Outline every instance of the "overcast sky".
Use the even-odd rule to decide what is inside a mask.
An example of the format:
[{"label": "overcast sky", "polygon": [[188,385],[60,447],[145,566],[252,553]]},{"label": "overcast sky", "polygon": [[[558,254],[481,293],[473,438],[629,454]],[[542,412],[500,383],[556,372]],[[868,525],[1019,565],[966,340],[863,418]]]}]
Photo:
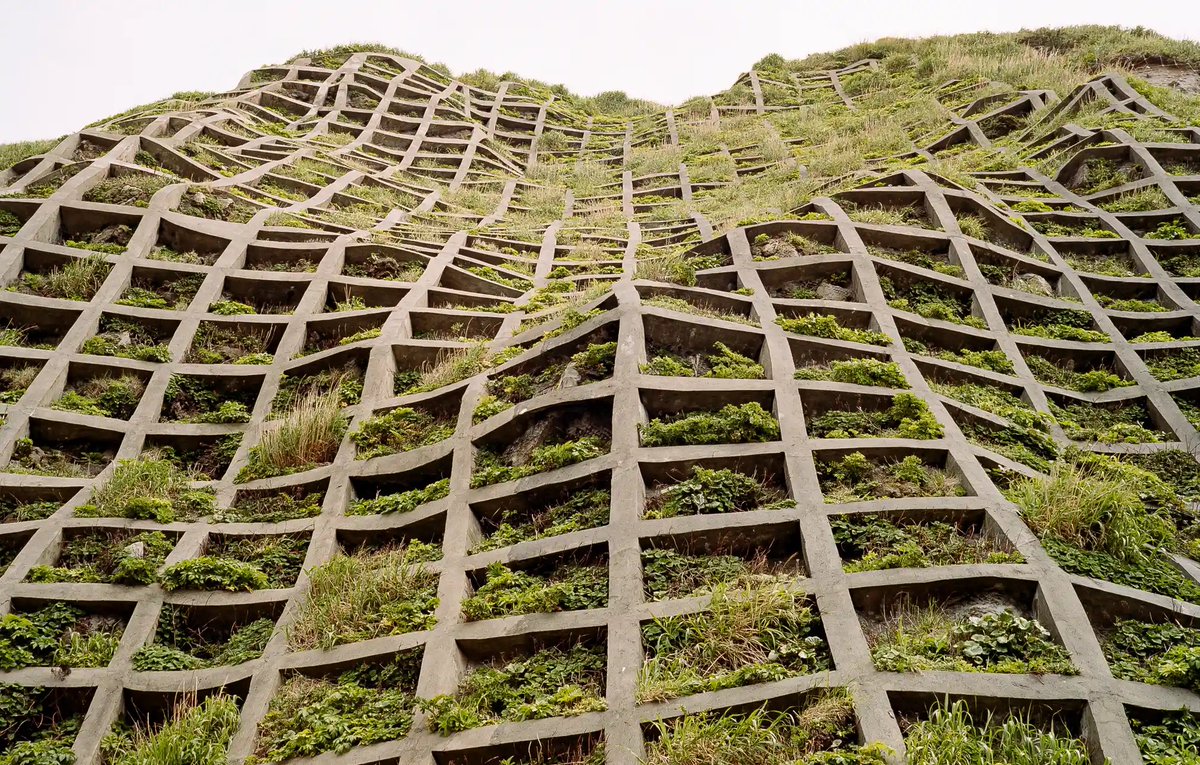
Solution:
[{"label": "overcast sky", "polygon": [[89,0],[8,0],[0,29],[0,143],[59,136],[112,113],[183,90],[217,91],[232,88],[244,72],[261,65],[280,62],[301,50],[349,42],[376,41],[446,63],[456,73],[483,67],[565,84],[583,96],[614,89],[668,104],[724,89],[754,62],[771,51],[793,58],[884,36],[909,36],[1087,23],[1143,25],[1172,36],[1200,39],[1200,3],[1190,0],[1139,2],[1104,0],[962,0],[942,2],[891,0],[791,0],[607,0],[598,3],[579,0],[428,0],[421,2],[346,0]]}]

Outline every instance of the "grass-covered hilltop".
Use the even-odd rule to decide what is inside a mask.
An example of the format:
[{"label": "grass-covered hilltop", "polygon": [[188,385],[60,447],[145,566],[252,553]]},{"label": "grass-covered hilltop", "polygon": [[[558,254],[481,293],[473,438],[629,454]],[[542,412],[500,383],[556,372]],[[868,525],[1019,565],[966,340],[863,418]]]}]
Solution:
[{"label": "grass-covered hilltop", "polygon": [[253,70],[226,93],[184,92],[103,120],[65,138],[0,147],[0,690],[0,765],[196,765],[298,763],[461,765],[1112,765],[1200,763],[1200,46],[1139,29],[1082,27],[867,43],[794,61],[768,54],[725,91],[666,107],[613,91],[590,97],[509,73],[460,73],[378,44],[338,46]]}]

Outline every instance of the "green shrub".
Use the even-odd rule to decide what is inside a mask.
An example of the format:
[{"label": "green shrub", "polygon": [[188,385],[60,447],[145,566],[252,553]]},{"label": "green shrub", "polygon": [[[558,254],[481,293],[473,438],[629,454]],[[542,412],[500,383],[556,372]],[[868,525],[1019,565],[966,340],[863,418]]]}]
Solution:
[{"label": "green shrub", "polygon": [[91,517],[123,517],[141,519],[152,519],[160,523],[169,523],[176,520],[190,520],[212,513],[216,498],[210,489],[191,489],[189,477],[170,461],[151,453],[144,458],[119,461],[109,480],[93,493],[90,503],[77,509],[76,515]]},{"label": "green shrub", "polygon": [[1167,712],[1157,721],[1152,723],[1134,716],[1130,716],[1130,722],[1146,765],[1179,765],[1194,757],[1196,751],[1200,751],[1200,726],[1194,714],[1182,709],[1174,712]]},{"label": "green shrub", "polygon": [[843,327],[834,316],[811,313],[803,317],[789,318],[778,317],[775,322],[787,332],[824,338],[875,345],[889,345],[892,341],[887,335],[871,330],[862,330]]},{"label": "green shrub", "polygon": [[1200,690],[1200,630],[1170,623],[1152,624],[1127,619],[1116,622],[1103,637],[1102,646],[1114,676],[1120,679]]},{"label": "green shrub", "polygon": [[487,448],[481,448],[476,452],[475,467],[471,480],[471,487],[476,488],[496,483],[514,480],[549,470],[557,469],[603,455],[608,449],[608,442],[596,436],[586,436],[581,438],[554,444],[545,444],[533,449],[527,462],[519,466],[505,465],[500,456]]},{"label": "green shrub", "polygon": [[702,412],[669,420],[654,419],[641,427],[641,444],[646,447],[728,443],[733,444],[771,441],[779,439],[779,423],[755,401],[740,405],[728,404],[716,412]]},{"label": "green shrub", "polygon": [[947,287],[923,281],[904,286],[897,286],[887,277],[880,277],[880,284],[890,306],[899,310],[908,311],[928,319],[941,320],[983,329],[987,327],[986,323],[982,318],[971,315],[971,297],[957,294]]},{"label": "green shrub", "polygon": [[743,512],[761,509],[777,509],[794,505],[786,495],[752,476],[729,469],[710,469],[693,464],[689,478],[666,488],[648,499],[644,518],[664,518],[686,515]]},{"label": "green shrub", "polygon": [[343,673],[334,680],[309,678],[302,675],[293,676],[283,684],[272,698],[270,708],[260,724],[254,761],[262,763],[279,763],[294,757],[311,757],[326,752],[344,754],[353,748],[402,738],[408,734],[413,722],[414,692],[420,659],[419,651],[398,654],[392,662],[381,666],[360,665]]},{"label": "green shrub", "polygon": [[10,613],[0,618],[0,668],[5,671],[37,666],[68,667],[106,667],[117,650],[124,629],[118,619],[88,619],[83,609],[61,602],[55,602],[36,611],[24,613]]},{"label": "green shrub", "polygon": [[887,615],[886,622],[867,637],[876,667],[882,671],[909,672],[941,670],[946,671],[1045,674],[1078,674],[1065,648],[1051,641],[1049,632],[1036,620],[1023,617],[1008,609],[958,618],[945,606],[931,604],[928,608],[905,607]]},{"label": "green shrub", "polygon": [[442,695],[420,702],[422,709],[429,713],[428,725],[430,730],[444,735],[500,721],[520,721],[581,714],[605,710],[604,689],[606,658],[604,647],[578,643],[568,648],[544,648],[523,659],[507,661],[499,659],[480,666],[466,675],[453,695]]},{"label": "green shrub", "polygon": [[350,439],[358,448],[357,459],[367,459],[410,450],[442,441],[453,434],[454,426],[441,421],[428,413],[408,407],[399,407],[386,413],[374,416],[362,422],[358,430],[351,434]]},{"label": "green shrub", "polygon": [[1025,361],[1036,378],[1043,383],[1063,388],[1085,392],[1103,392],[1113,388],[1134,385],[1134,381],[1125,379],[1110,370],[1101,368],[1080,372],[1073,369],[1071,364],[1056,363],[1037,355],[1030,354],[1025,357]]},{"label": "green shrub", "polygon": [[17,684],[0,684],[0,758],[0,765],[71,765],[75,761],[72,744],[82,722],[82,715],[65,715],[54,702],[50,692],[45,687],[30,687]]},{"label": "green shrub", "polygon": [[853,452],[840,459],[818,463],[817,469],[821,487],[826,503],[839,503],[887,498],[933,496],[962,496],[965,491],[958,479],[944,470],[928,465],[915,455],[909,455],[900,460],[873,462],[860,452]]},{"label": "green shrub", "polygon": [[181,609],[167,603],[161,612],[155,642],[139,648],[132,658],[132,667],[138,671],[157,671],[190,670],[212,667],[233,666],[258,658],[262,653],[274,630],[274,622],[267,617],[231,626],[227,634],[214,635],[210,629],[189,627]]},{"label": "green shrub", "polygon": [[1106,444],[1125,443],[1133,444],[1161,442],[1163,433],[1143,426],[1151,421],[1143,406],[1127,402],[1115,409],[1092,404],[1076,403],[1063,407],[1051,402],[1051,411],[1069,439],[1080,441],[1093,441]]},{"label": "green shrub", "polygon": [[268,588],[268,577],[255,565],[241,561],[209,556],[181,561],[166,568],[161,575],[162,587],[168,591],[179,589],[208,590],[249,591]]},{"label": "green shrub", "polygon": [[353,501],[347,509],[347,515],[371,515],[410,512],[420,506],[446,497],[449,493],[449,479],[445,478],[434,482],[424,487],[380,496],[370,499],[361,499]]},{"label": "green shrub", "polygon": [[810,366],[798,368],[795,373],[795,379],[824,380],[878,387],[888,387],[905,389],[909,386],[900,369],[899,365],[894,362],[886,362],[875,359],[864,358],[838,361],[834,361],[826,366]]},{"label": "green shrub", "polygon": [[30,582],[70,582],[142,585],[153,583],[157,570],[174,547],[174,542],[159,531],[126,534],[114,531],[83,534],[65,541],[56,566],[36,565],[29,570],[28,578]]},{"label": "green shrub", "polygon": [[1157,380],[1168,381],[1200,376],[1200,348],[1186,347],[1172,349],[1167,353],[1161,353],[1147,356],[1144,360],[1147,367]]},{"label": "green shrub", "polygon": [[893,437],[919,439],[930,439],[941,438],[945,432],[923,400],[910,393],[895,394],[890,408],[880,411],[848,411],[836,410],[825,412],[809,421],[808,428],[810,436],[821,438],[844,438]]},{"label": "green shrub", "polygon": [[608,568],[603,565],[566,565],[546,576],[511,569],[500,563],[492,563],[487,567],[486,580],[463,604],[463,613],[467,620],[482,620],[512,615],[534,613],[547,613],[607,607],[608,602]]},{"label": "green shrub", "polygon": [[607,490],[591,489],[572,493],[571,498],[562,503],[531,512],[523,506],[507,506],[492,518],[481,520],[485,528],[492,527],[486,538],[473,546],[470,552],[475,553],[501,548],[526,541],[550,537],[581,530],[603,526],[609,521],[610,494]]},{"label": "green shrub", "polygon": [[238,482],[298,472],[333,461],[348,423],[341,411],[340,401],[333,393],[306,392],[292,410],[279,420],[277,426],[263,432],[258,444],[250,450],[247,464],[237,476]]},{"label": "green shrub", "polygon": [[932,566],[989,563],[1021,563],[1025,560],[1018,552],[1005,550],[996,539],[969,531],[965,532],[952,524],[936,521],[925,523],[896,523],[874,514],[858,514],[833,517],[830,524],[847,572],[869,571],[896,568],[920,568]]},{"label": "green shrub", "polygon": [[682,598],[709,591],[722,583],[731,582],[752,572],[751,565],[738,556],[728,554],[692,555],[665,548],[642,550],[642,563],[644,589],[647,600],[660,600],[670,598]]},{"label": "green shrub", "polygon": [[95,295],[106,279],[111,267],[102,255],[97,254],[81,258],[73,258],[65,264],[54,268],[45,274],[27,273],[22,274],[21,285],[27,291],[46,297],[65,299],[77,301],[88,301]]}]

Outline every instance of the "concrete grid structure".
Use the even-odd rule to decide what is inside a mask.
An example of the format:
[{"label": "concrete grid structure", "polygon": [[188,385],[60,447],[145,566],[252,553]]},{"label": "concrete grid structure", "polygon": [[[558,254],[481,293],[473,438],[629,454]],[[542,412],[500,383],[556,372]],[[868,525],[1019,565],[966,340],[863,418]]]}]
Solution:
[{"label": "concrete grid structure", "polygon": [[[1070,719],[1099,762],[1140,763],[1128,710],[1200,709],[1192,691],[1113,679],[1095,632],[1119,616],[1200,624],[1200,605],[1064,572],[1045,552],[993,478],[1035,473],[973,436],[1002,428],[1005,419],[935,392],[929,383],[982,381],[1012,391],[1043,413],[1054,403],[1142,404],[1162,444],[1088,446],[1113,455],[1189,446],[1197,432],[1179,408],[1196,380],[1158,381],[1144,361],[1195,343],[1200,279],[1180,278],[1160,263],[1173,254],[1200,253],[1200,243],[1145,238],[1163,220],[1200,232],[1200,129],[1180,127],[1171,143],[1141,144],[1123,130],[1090,131],[1068,123],[1048,136],[1039,153],[1074,152],[1055,178],[1027,169],[984,174],[976,192],[912,168],[873,177],[861,186],[717,235],[703,214],[664,220],[656,208],[782,165],[736,145],[714,150],[736,170],[729,180],[693,182],[689,156],[672,172],[635,177],[627,161],[637,146],[680,144],[680,127],[771,113],[819,90],[853,109],[842,80],[877,67],[873,60],[780,83],[754,71],[739,81],[754,103],[711,105],[707,115],[670,110],[628,119],[578,121],[518,82],[480,91],[412,59],[356,52],[334,69],[300,61],[249,73],[234,91],[188,106],[136,111],[76,134],[0,176],[0,207],[21,222],[0,239],[0,264],[7,284],[86,255],[64,242],[130,231],[99,290],[86,302],[0,292],[0,317],[32,342],[0,349],[0,365],[36,364],[38,376],[4,414],[0,461],[19,468],[23,448],[95,453],[84,476],[0,473],[0,494],[23,501],[60,501],[52,516],[0,527],[10,560],[0,582],[0,605],[21,611],[59,599],[126,620],[120,649],[107,668],[30,667],[6,673],[3,682],[63,690],[86,713],[74,747],[78,762],[96,762],[101,739],[119,717],[168,707],[180,693],[225,690],[242,700],[242,726],[229,751],[236,762],[254,752],[256,728],[283,680],[297,673],[323,678],[409,648],[422,651],[417,696],[452,693],[469,667],[494,656],[583,639],[607,646],[606,712],[489,726],[441,737],[417,720],[406,737],[304,762],[372,763],[490,763],[540,747],[604,745],[609,763],[636,763],[654,720],[701,711],[798,703],[815,688],[850,686],[861,737],[903,751],[901,720],[949,694],[981,709],[1038,708]],[[306,594],[305,572],[289,587],[246,593],[167,591],[158,586],[29,582],[30,568],[57,562],[64,543],[89,530],[162,530],[176,542],[165,564],[196,557],[224,538],[288,534],[307,541],[306,572],[346,550],[417,539],[441,546],[434,628],[319,650],[289,651],[286,628]],[[635,702],[646,620],[704,610],[706,597],[649,602],[642,583],[642,552],[659,547],[796,559],[828,640],[834,670],[650,704]],[[873,664],[861,621],[904,596],[932,599],[992,592],[1034,615],[1071,654],[1078,676],[879,672]],[[236,480],[271,418],[282,379],[343,367],[362,375],[362,398],[345,408],[351,434],[371,415],[405,405],[435,413],[454,425],[452,437],[409,451],[362,461],[348,435],[330,464],[248,483]],[[232,434],[241,440],[209,482],[222,509],[279,492],[321,496],[321,514],[270,523],[89,518],[75,513],[118,464],[159,446],[201,451]],[[1027,562],[845,573],[829,518],[858,512],[950,520],[998,538]],[[465,622],[460,607],[493,561],[524,567],[585,553],[610,567],[609,607]],[[838,408],[885,409],[894,390],[795,378],[796,368],[846,358],[893,360],[945,430],[941,439],[823,439],[810,436],[805,421]],[[1067,114],[1087,103],[1130,116],[1168,118],[1117,76],[1105,76],[1064,97],[1038,90],[972,100],[970,83],[946,84],[945,98],[963,103],[944,136],[911,154],[928,158],[957,145],[989,146],[1006,117]],[[172,672],[133,672],[130,657],[154,637],[164,602],[216,621],[267,616],[279,625],[261,658],[235,666]],[[785,489],[792,502],[782,509],[646,520],[645,499],[698,461],[762,474]],[[965,496],[829,504],[823,496],[818,467],[855,450],[877,461],[913,454],[959,478]],[[651,419],[755,401],[779,418],[780,440],[746,445],[642,447],[638,428]],[[609,524],[472,554],[499,509],[550,507],[586,487],[611,491]],[[476,448],[587,432],[609,442],[604,456],[512,481],[471,488]],[[614,372],[608,380],[553,388],[477,423],[472,418],[491,378],[542,369],[596,342],[617,342]],[[706,349],[717,341],[753,358],[767,370],[763,381],[643,375],[652,347]],[[173,375],[195,376],[251,402],[246,424],[190,424],[168,421],[162,400]],[[553,221],[524,228],[509,224],[532,210],[540,165],[594,163],[612,174],[600,195],[577,199],[567,192]],[[73,382],[127,371],[144,378],[145,394],[127,420],[51,409]],[[396,379],[482,341],[494,352],[523,349],[498,367],[429,392],[397,396]],[[881,277],[893,284],[933,284],[968,301],[976,326],[925,318],[889,305]],[[204,325],[265,335],[270,364],[196,363],[193,339]],[[82,346],[114,317],[141,327],[170,350],[164,363],[82,353]],[[1012,334],[1014,323],[1059,308],[1087,311],[1108,343],[1084,343]],[[1024,361],[1035,354],[1061,366],[1110,370],[1133,384],[1096,394],[1067,391],[1039,380]],[[891,345],[872,346],[791,334],[774,320],[812,312],[887,334]],[[450,495],[400,515],[348,516],[352,500],[424,486],[445,477]],[[85,201],[86,192],[107,179],[139,173],[172,176],[143,206]],[[185,309],[167,310],[117,304],[132,284],[167,285],[192,274],[201,282]],[[635,278],[639,264],[679,248],[710,260],[691,286]],[[917,353],[911,340],[946,349],[1000,350],[1013,362],[1007,375]],[[1131,182],[1090,196],[1076,193],[1078,176],[1097,158],[1130,170]],[[1097,206],[1107,198],[1154,185],[1174,207],[1150,213],[1111,213]],[[829,246],[825,254],[763,259],[760,244],[792,232]],[[920,209],[926,222],[907,226],[855,222],[847,211],[854,206]],[[838,299],[792,299],[784,288],[839,271],[851,274]],[[358,225],[345,214],[373,187],[411,201]],[[957,276],[879,257],[872,247],[922,250],[961,268]],[[1083,221],[1116,233],[1110,238],[1047,237],[1031,223]],[[1039,277],[1053,293],[1036,295],[995,283],[981,263]],[[547,339],[569,312],[533,300],[560,289],[585,296],[572,307],[587,319]],[[1070,265],[1074,256],[1119,258],[1136,276],[1097,276]],[[412,268],[404,281],[351,274],[382,255]],[[621,234],[571,227],[571,219],[598,212],[625,220]],[[1108,310],[1098,297],[1153,299],[1169,310],[1152,313]],[[665,296],[745,320],[712,319],[644,302]],[[1017,214],[1018,187],[1053,200],[1051,212]],[[223,298],[251,304],[258,313],[221,317],[207,308]],[[957,222],[966,213],[985,221],[988,241],[964,235]],[[496,204],[486,211],[446,202],[474,190]],[[150,257],[160,246],[200,256],[193,264]],[[1137,344],[1132,337],[1159,329],[1183,340]],[[288,173],[297,160],[314,160],[326,170]],[[1179,557],[1181,571],[1195,579],[1196,565]],[[334,310],[353,296],[360,308]]]}]

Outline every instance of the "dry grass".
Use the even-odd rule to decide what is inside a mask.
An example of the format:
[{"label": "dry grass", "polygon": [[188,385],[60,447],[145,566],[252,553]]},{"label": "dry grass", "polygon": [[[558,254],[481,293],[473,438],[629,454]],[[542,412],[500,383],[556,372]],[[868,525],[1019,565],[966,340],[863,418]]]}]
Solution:
[{"label": "dry grass", "polygon": [[341,411],[341,404],[336,393],[313,391],[303,395],[292,409],[282,416],[274,427],[264,432],[259,442],[251,451],[246,472],[249,477],[258,478],[287,474],[332,461],[347,427],[347,422]]}]

